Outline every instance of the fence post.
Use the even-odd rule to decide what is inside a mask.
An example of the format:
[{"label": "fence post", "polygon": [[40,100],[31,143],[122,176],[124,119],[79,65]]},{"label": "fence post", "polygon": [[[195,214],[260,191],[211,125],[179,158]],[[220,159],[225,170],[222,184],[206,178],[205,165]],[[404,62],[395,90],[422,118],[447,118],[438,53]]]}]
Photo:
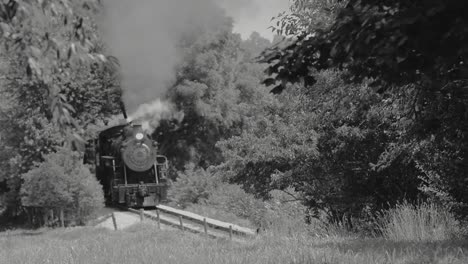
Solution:
[{"label": "fence post", "polygon": [[116,220],[115,215],[113,212],[112,215],[111,215],[114,227],[115,230],[118,230]]},{"label": "fence post", "polygon": [[64,209],[62,208],[60,208],[60,220],[62,229],[64,226],[65,228],[64,221]]},{"label": "fence post", "polygon": [[54,223],[55,221],[54,209],[50,209],[49,211],[48,218],[48,223],[51,224],[56,224]]},{"label": "fence post", "polygon": [[46,226],[48,223],[48,219],[47,221],[48,215],[47,215],[48,213],[46,209],[44,209],[42,210],[43,226]]},{"label": "fence post", "polygon": [[233,234],[232,225],[230,225],[229,228],[229,236],[232,241]]},{"label": "fence post", "polygon": [[208,234],[208,230],[206,218],[204,218],[203,221],[204,227],[204,231],[207,236]]},{"label": "fence post", "polygon": [[179,215],[179,219],[181,230],[184,231],[183,223],[182,218],[183,217]]},{"label": "fence post", "polygon": [[142,223],[144,220],[144,210],[142,209],[140,209],[140,219]]},{"label": "fence post", "polygon": [[159,210],[156,210],[157,217],[157,221],[158,229],[161,229],[160,220],[160,215]]}]

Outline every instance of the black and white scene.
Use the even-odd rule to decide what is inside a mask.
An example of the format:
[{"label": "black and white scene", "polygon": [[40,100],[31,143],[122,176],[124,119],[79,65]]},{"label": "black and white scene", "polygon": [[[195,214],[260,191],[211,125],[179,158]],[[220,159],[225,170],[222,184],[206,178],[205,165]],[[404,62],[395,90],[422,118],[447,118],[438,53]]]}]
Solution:
[{"label": "black and white scene", "polygon": [[468,264],[468,0],[0,0],[0,264],[125,264],[166,263],[195,264]]}]

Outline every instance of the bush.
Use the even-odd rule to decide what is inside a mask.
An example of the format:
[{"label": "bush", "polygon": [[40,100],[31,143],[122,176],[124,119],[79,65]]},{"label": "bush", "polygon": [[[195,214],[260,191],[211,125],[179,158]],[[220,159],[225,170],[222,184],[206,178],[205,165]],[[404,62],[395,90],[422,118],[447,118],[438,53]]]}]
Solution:
[{"label": "bush", "polygon": [[235,185],[224,183],[217,185],[217,188],[212,191],[208,198],[202,201],[203,204],[219,210],[232,213],[237,216],[245,219],[249,219],[255,226],[261,226],[266,212],[265,204],[261,201],[257,199],[252,195],[245,192],[239,185]]},{"label": "bush", "polygon": [[237,224],[244,226],[252,226],[259,227],[264,230],[269,230],[276,234],[281,234],[302,233],[310,227],[305,222],[305,216],[306,208],[302,205],[300,201],[289,201],[293,198],[284,192],[278,191],[274,191],[270,192],[272,200],[268,201],[263,201],[258,199],[253,195],[246,192],[238,185],[225,183],[218,177],[209,171],[189,165],[183,173],[179,172],[177,181],[171,187],[169,191],[169,195],[172,205],[178,206],[190,211],[216,219]]},{"label": "bush", "polygon": [[207,199],[212,191],[216,188],[220,181],[216,178],[210,173],[202,168],[197,168],[192,164],[188,164],[184,172],[178,172],[177,180],[173,183],[168,191],[168,197],[172,205],[179,207],[184,208],[191,204],[195,204],[204,199]]},{"label": "bush", "polygon": [[380,226],[380,229],[384,237],[390,240],[399,241],[435,241],[446,240],[452,238],[460,233],[459,225],[452,213],[445,209],[432,203],[422,203],[418,205],[412,205],[406,202],[386,212],[381,215],[378,221]]},{"label": "bush", "polygon": [[272,234],[279,235],[284,235],[303,234],[310,231],[315,233],[318,232],[315,219],[310,219],[310,224],[306,224],[306,216],[307,208],[295,197],[301,197],[291,189],[287,189],[286,192],[275,190],[269,192],[271,199],[265,203],[267,209],[262,220],[262,227]]},{"label": "bush", "polygon": [[[320,234],[327,232],[325,225],[316,219],[311,219],[309,225],[305,220],[305,215],[307,208],[298,200],[291,195],[281,191],[276,190],[268,192],[271,199],[264,201],[255,198],[254,195],[247,193],[238,185],[228,184],[224,183],[219,185],[209,197],[208,199],[201,201],[205,207],[193,206],[189,209],[199,210],[196,212],[209,213],[215,216],[217,215],[204,208],[210,208],[218,213],[227,212],[226,217],[219,217],[219,219],[230,222],[237,221],[239,225],[252,226],[247,224],[243,224],[237,217],[247,219],[257,228],[263,233],[274,236],[291,236],[304,235],[309,233]],[[289,194],[294,192],[288,189]]]},{"label": "bush", "polygon": [[84,166],[81,158],[78,153],[63,148],[54,153],[49,154],[44,157],[44,162],[37,164],[35,168],[22,175],[24,182],[20,190],[22,206],[44,209],[41,211],[57,209],[65,209],[66,220],[73,222],[83,223],[98,209],[102,208],[104,204],[104,200],[101,186],[96,179],[90,172],[88,168]]},{"label": "bush", "polygon": [[230,223],[249,228],[258,228],[248,219],[240,217],[233,212],[227,211],[204,204],[193,204],[188,206],[185,210],[213,219]]}]

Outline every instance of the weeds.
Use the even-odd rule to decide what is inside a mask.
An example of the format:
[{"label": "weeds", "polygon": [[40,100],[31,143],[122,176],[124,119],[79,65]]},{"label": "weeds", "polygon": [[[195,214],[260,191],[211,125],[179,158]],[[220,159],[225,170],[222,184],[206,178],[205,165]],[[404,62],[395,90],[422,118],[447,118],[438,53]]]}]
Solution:
[{"label": "weeds", "polygon": [[[400,263],[430,263],[457,264],[468,263],[468,242],[456,237],[458,230],[458,224],[450,213],[434,204],[424,203],[415,206],[405,203],[382,214],[379,219],[382,238],[364,238],[351,235],[343,226],[325,224],[317,220],[308,225],[304,224],[302,220],[291,215],[272,210],[265,216],[270,222],[267,229],[255,238],[241,243],[232,242],[227,239],[211,239],[178,230],[159,230],[150,222],[135,225],[125,231],[112,231],[87,227],[51,230],[43,230],[33,235],[18,231],[0,234],[0,264],[33,263],[113,263],[117,264],[130,263],[250,263],[256,264],[267,263],[326,263],[377,264]],[[191,209],[208,210],[204,206]]]},{"label": "weeds", "polygon": [[81,228],[49,230],[33,236],[22,236],[20,231],[13,235],[0,235],[0,264],[6,264],[79,263],[111,263],[115,264],[138,263],[237,263],[259,264],[264,263],[327,263],[376,264],[399,263],[450,263],[457,264],[468,263],[467,245],[459,241],[434,243],[408,242],[394,242],[382,239],[359,239],[335,237],[321,238],[313,237],[306,234],[300,235],[298,228],[296,235],[287,236],[270,233],[242,243],[232,242],[225,239],[218,240],[206,238],[177,230],[173,231],[158,230],[153,224],[139,224],[126,231],[114,231],[92,228]]},{"label": "weeds", "polygon": [[421,203],[417,205],[412,205],[405,202],[384,213],[379,217],[378,221],[383,237],[390,240],[397,241],[440,241],[452,239],[459,235],[461,231],[459,224],[455,219],[454,215],[446,209],[432,203]]}]

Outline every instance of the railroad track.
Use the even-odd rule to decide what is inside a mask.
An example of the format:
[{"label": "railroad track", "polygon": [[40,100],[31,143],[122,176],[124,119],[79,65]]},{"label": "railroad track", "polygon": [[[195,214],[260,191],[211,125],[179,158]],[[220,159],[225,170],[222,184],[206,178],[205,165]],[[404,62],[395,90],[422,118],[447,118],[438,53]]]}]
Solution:
[{"label": "railroad track", "polygon": [[[141,221],[148,220],[155,221],[159,229],[162,225],[169,226],[194,233],[201,234],[213,238],[224,238],[235,239],[252,237],[256,237],[256,231],[248,228],[243,227],[233,224],[209,218],[193,213],[162,205],[158,205],[155,210],[140,210],[124,208],[119,209],[132,213],[134,217],[138,217]],[[117,221],[113,212],[110,216],[113,220],[114,228],[117,229]]]}]

